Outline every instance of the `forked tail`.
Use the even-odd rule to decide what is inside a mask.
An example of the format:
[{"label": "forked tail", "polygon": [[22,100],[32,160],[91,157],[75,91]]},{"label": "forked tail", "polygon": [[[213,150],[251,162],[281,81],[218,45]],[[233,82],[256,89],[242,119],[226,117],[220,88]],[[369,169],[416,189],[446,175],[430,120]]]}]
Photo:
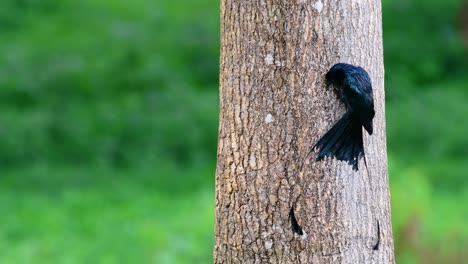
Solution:
[{"label": "forked tail", "polygon": [[313,149],[318,149],[319,153],[317,157],[317,161],[322,160],[326,157],[334,157],[339,160],[344,161],[353,166],[353,169],[357,171],[358,169],[359,158],[363,156],[364,152],[362,136],[362,126],[359,121],[358,117],[349,112],[347,112],[320,140],[316,143]]}]

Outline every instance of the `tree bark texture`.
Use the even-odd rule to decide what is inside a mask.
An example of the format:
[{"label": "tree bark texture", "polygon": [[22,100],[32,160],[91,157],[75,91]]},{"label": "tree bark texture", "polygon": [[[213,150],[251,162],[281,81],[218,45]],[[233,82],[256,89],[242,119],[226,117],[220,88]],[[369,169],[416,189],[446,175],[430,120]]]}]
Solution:
[{"label": "tree bark texture", "polygon": [[[384,78],[381,15],[381,2],[366,0],[290,0],[221,0],[220,118],[216,183],[216,209],[214,263],[394,263],[386,150],[384,99]],[[374,135],[363,132],[367,166],[361,158],[358,171],[353,171],[351,165],[334,159],[315,162],[317,151],[307,155],[313,146],[344,113],[345,109],[331,89],[325,89],[324,75],[338,61],[364,67],[369,73],[372,80],[376,113],[374,120]],[[302,231],[294,233],[290,217],[291,208]]]}]

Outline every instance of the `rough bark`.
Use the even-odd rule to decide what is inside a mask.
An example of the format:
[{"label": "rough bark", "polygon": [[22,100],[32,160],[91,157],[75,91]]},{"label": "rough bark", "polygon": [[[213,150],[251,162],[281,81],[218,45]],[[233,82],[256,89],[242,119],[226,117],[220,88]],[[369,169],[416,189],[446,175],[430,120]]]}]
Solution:
[{"label": "rough bark", "polygon": [[[342,1],[272,0],[221,0],[220,118],[216,183],[216,207],[214,263],[394,263],[386,148],[384,101],[381,1],[359,0]],[[362,159],[357,172],[344,162],[329,159],[319,162],[314,161],[317,153],[307,154],[315,143],[344,113],[344,107],[332,92],[325,89],[324,76],[328,69],[338,61],[363,66],[369,73],[373,83],[376,114],[374,121],[374,135],[364,135],[367,168]],[[293,206],[298,225],[304,230],[302,235],[293,232],[289,215]]]}]

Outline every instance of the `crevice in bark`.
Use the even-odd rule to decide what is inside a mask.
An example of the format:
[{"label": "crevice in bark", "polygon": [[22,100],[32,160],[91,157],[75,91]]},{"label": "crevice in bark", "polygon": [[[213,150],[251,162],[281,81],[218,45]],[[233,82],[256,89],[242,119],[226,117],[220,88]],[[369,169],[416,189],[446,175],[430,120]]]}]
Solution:
[{"label": "crevice in bark", "polygon": [[378,250],[380,245],[380,224],[377,218],[377,241],[374,245],[372,249],[374,250]]},{"label": "crevice in bark", "polygon": [[303,235],[303,231],[301,227],[298,223],[294,213],[294,207],[291,207],[289,214],[290,221],[291,223],[292,231],[296,234],[301,236]]}]

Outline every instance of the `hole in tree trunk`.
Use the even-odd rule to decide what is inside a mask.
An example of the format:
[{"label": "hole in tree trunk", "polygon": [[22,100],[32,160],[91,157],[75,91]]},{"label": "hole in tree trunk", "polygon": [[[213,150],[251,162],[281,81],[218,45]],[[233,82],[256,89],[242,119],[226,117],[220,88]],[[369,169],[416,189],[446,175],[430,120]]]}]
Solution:
[{"label": "hole in tree trunk", "polygon": [[291,207],[291,209],[289,215],[290,220],[291,224],[292,230],[295,234],[297,234],[301,236],[303,235],[303,231],[301,227],[299,225],[295,217],[294,211],[294,207]]},{"label": "hole in tree trunk", "polygon": [[380,239],[380,225],[378,219],[377,221],[377,241],[375,245],[373,246],[373,250],[377,250],[379,249]]}]

